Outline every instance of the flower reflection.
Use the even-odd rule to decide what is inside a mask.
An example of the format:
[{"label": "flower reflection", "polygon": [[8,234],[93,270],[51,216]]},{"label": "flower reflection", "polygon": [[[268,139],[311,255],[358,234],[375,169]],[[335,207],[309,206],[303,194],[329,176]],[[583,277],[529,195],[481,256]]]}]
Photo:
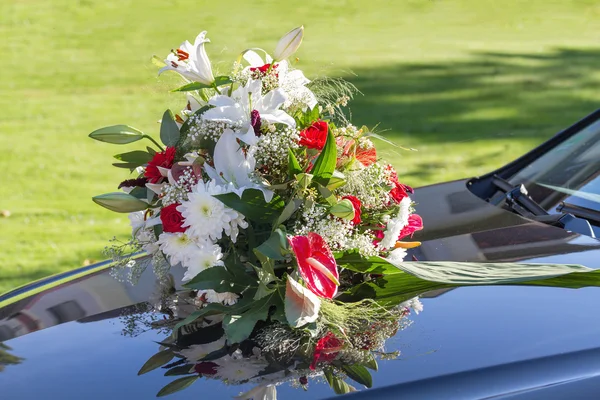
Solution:
[{"label": "flower reflection", "polygon": [[183,320],[200,307],[202,299],[187,291],[176,291],[171,287],[167,286],[162,288],[162,296],[155,296],[155,310],[163,314],[148,325],[169,334],[162,343],[158,353],[150,358],[142,368],[140,374],[159,368],[166,370],[165,374],[176,378],[158,393],[162,396],[183,389],[200,378],[218,380],[229,385],[251,384],[254,388],[239,395],[237,399],[276,399],[278,386],[286,384],[308,390],[311,381],[317,380],[326,381],[339,394],[357,390],[360,386],[371,387],[372,383],[371,371],[377,370],[377,359],[388,359],[397,357],[399,352],[385,353],[385,341],[410,324],[409,314],[421,312],[423,307],[418,298],[408,299],[400,304],[382,306],[370,301],[343,304],[328,300],[323,302],[321,311],[322,319],[335,320],[338,328],[316,323],[307,324],[303,329],[293,329],[275,313],[267,322],[257,324],[250,337],[240,343],[228,343],[225,336],[223,317],[217,313],[197,319],[191,324],[182,324]]}]

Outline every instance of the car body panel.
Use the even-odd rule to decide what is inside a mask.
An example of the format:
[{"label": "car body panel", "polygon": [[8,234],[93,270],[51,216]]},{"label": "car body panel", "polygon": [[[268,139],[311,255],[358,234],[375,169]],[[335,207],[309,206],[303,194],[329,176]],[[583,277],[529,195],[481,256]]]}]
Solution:
[{"label": "car body panel", "polygon": [[[99,267],[74,274],[74,280],[64,281],[49,289],[27,295],[26,287],[14,293],[15,302],[11,302],[11,295],[0,297],[0,341],[11,347],[10,353],[24,359],[20,364],[7,366],[0,374],[0,393],[11,399],[32,399],[38,397],[88,399],[152,398],[162,386],[173,380],[158,369],[142,376],[135,376],[142,364],[159,349],[156,342],[165,338],[159,331],[143,328],[143,308],[139,306],[150,299],[154,290],[154,281],[151,271],[146,272],[135,287],[114,279],[106,268]],[[598,288],[571,289],[516,286],[480,287],[434,292],[423,296],[424,312],[411,316],[414,324],[387,341],[386,351],[401,351],[399,359],[380,362],[379,372],[373,372],[374,388],[395,397],[397,385],[407,384],[405,391],[419,389],[411,382],[426,379],[440,379],[449,374],[464,374],[463,385],[470,385],[469,371],[514,365],[532,360],[576,352],[596,351],[600,346],[600,322],[595,316],[600,293]],[[594,268],[600,258],[600,243],[595,239],[531,221],[482,201],[467,189],[467,181],[463,180],[416,189],[414,197],[426,229],[414,236],[424,244],[410,253],[421,260],[492,261],[516,261],[582,264]],[[186,390],[170,396],[175,399],[207,393],[213,398],[230,398],[251,387],[247,386],[228,386],[218,381],[202,379]],[[308,392],[285,385],[278,387],[279,398],[324,398],[334,394],[324,382],[311,382]],[[123,316],[137,310],[141,329],[133,330],[133,318]],[[518,387],[518,379],[512,384],[496,385],[506,394]],[[180,281],[183,272],[175,267],[172,272],[176,281]]]}]

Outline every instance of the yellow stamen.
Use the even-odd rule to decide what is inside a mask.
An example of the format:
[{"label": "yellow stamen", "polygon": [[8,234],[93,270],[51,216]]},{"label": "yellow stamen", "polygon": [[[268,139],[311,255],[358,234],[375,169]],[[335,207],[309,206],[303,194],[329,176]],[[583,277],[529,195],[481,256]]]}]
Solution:
[{"label": "yellow stamen", "polygon": [[337,278],[332,274],[330,270],[325,267],[322,263],[315,259],[311,257],[306,259],[307,263],[323,274],[328,278],[337,286],[341,285],[340,284]]},{"label": "yellow stamen", "polygon": [[401,248],[408,249],[417,247],[421,245],[421,242],[416,241],[414,242],[403,242],[399,241],[395,244],[394,248]]}]

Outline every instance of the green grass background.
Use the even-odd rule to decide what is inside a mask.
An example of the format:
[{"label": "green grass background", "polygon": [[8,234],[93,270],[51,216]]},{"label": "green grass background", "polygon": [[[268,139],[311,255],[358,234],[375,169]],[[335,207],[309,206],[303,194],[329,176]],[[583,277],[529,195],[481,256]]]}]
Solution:
[{"label": "green grass background", "polygon": [[98,127],[121,123],[133,125],[157,137],[157,121],[168,106],[177,111],[183,104],[182,96],[166,92],[178,82],[174,76],[158,76],[149,58],[154,54],[162,56],[185,39],[193,40],[198,31],[207,30],[212,41],[207,50],[217,68],[225,70],[242,49],[259,46],[271,51],[282,34],[302,23],[306,27],[304,43],[297,54],[306,76],[341,75],[353,81],[363,93],[351,105],[354,122],[371,126],[379,123],[389,138],[401,145],[417,148],[418,152],[399,151],[382,144],[379,151],[397,167],[404,182],[416,186],[485,173],[513,159],[600,106],[600,2],[588,0],[445,0],[269,1],[17,0],[0,1],[0,210],[8,210],[11,215],[0,219],[0,292],[32,280],[102,258],[101,250],[112,236],[128,236],[128,217],[105,210],[90,202],[93,195],[113,191],[127,173],[111,166],[112,155],[135,148],[140,143],[119,147],[88,140],[87,134]]}]

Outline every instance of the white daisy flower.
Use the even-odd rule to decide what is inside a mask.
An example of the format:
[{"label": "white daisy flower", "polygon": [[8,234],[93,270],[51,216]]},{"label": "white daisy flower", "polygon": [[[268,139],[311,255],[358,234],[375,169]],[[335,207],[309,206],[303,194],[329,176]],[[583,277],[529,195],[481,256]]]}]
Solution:
[{"label": "white daisy flower", "polygon": [[224,262],[222,261],[223,255],[220,246],[216,244],[206,244],[194,247],[195,249],[190,250],[185,258],[182,262],[183,266],[187,268],[182,281],[188,281],[194,278],[198,274],[208,268],[215,267],[224,267]]},{"label": "white daisy flower", "polygon": [[421,312],[423,311],[423,305],[420,301],[418,297],[413,298],[399,304],[398,308],[408,308],[413,310],[417,315]]},{"label": "white daisy flower", "polygon": [[206,182],[199,181],[188,195],[188,201],[184,201],[177,209],[181,213],[185,220],[183,227],[188,227],[186,234],[200,242],[208,241],[212,242],[222,238],[223,231],[235,243],[239,232],[239,228],[245,229],[248,225],[243,215],[225,205],[212,195],[228,193],[231,191],[213,181]]},{"label": "white daisy flower", "polygon": [[228,355],[214,361],[218,365],[217,372],[214,377],[224,380],[228,383],[231,384],[247,380],[256,376],[269,365],[267,361],[262,359],[244,358],[240,350],[238,349],[230,356]]},{"label": "white daisy flower", "polygon": [[180,263],[184,264],[198,249],[198,247],[191,237],[184,233],[174,233],[162,232],[159,237],[157,243],[164,254],[168,256],[171,266]]},{"label": "white daisy flower", "polygon": [[392,264],[397,263],[402,263],[407,254],[407,253],[406,249],[402,248],[397,248],[392,251],[389,254],[387,258]]},{"label": "white daisy flower", "polygon": [[197,294],[198,298],[203,296],[207,303],[221,303],[225,305],[232,305],[236,304],[239,298],[238,294],[228,292],[218,293],[211,289],[204,290],[199,290]]},{"label": "white daisy flower", "polygon": [[384,237],[379,244],[380,247],[385,250],[394,247],[403,228],[408,224],[409,210],[411,203],[410,197],[404,197],[400,203],[400,207],[397,215],[388,222],[384,233]]}]

